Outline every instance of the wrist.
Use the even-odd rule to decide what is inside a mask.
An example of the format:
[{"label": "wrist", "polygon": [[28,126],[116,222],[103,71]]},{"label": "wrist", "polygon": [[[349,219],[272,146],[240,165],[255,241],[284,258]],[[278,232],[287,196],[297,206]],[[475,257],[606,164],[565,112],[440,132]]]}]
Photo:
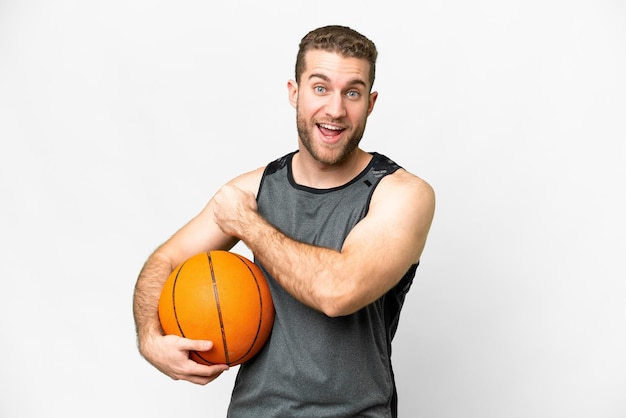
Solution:
[{"label": "wrist", "polygon": [[160,326],[158,328],[154,328],[145,331],[138,334],[137,342],[139,351],[142,356],[147,359],[151,358],[151,356],[154,350],[155,342],[158,338],[163,336],[164,334]]}]

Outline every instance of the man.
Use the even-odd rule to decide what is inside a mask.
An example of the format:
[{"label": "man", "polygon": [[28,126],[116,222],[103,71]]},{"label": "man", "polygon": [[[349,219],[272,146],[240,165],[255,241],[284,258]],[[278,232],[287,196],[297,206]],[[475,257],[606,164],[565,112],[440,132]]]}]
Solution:
[{"label": "man", "polygon": [[211,350],[211,341],[194,341],[174,336],[164,336],[158,320],[158,299],[163,283],[174,268],[189,257],[203,251],[232,248],[240,239],[249,247],[269,282],[277,315],[269,341],[256,357],[239,367],[228,415],[235,417],[397,417],[397,395],[391,361],[391,341],[396,331],[402,304],[412,282],[433,219],[435,203],[434,192],[428,184],[379,153],[367,153],[358,146],[379,93],[373,91],[377,53],[374,43],[359,33],[344,26],[327,26],[311,31],[302,39],[297,57],[295,79],[288,82],[289,99],[297,114],[298,149],[263,167],[236,177],[221,188],[196,217],[186,224],[149,257],[136,282],[134,309],[140,354],[169,377],[206,385],[229,368],[225,365],[202,366],[189,359],[188,352]]}]

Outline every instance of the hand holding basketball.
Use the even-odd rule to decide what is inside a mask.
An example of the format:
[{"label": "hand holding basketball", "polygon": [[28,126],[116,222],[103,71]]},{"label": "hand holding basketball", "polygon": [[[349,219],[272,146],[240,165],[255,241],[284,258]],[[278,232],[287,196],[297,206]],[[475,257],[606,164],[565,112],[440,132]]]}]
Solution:
[{"label": "hand holding basketball", "polygon": [[237,365],[254,357],[264,345],[270,334],[274,319],[274,309],[268,284],[262,272],[258,266],[243,256],[227,251],[212,251],[195,255],[179,265],[170,275],[164,285],[159,302],[159,317],[164,332],[194,340],[209,340],[213,342],[212,350],[204,351],[190,350],[189,358],[197,362],[210,365],[217,364]]},{"label": "hand holding basketball", "polygon": [[173,335],[165,335],[165,336],[153,341],[148,349],[150,357],[149,361],[160,371],[174,380],[185,380],[195,384],[204,385],[209,383],[218,378],[224,371],[228,370],[229,366],[224,364],[218,364],[209,366],[195,362],[189,358],[189,352],[194,351],[206,351],[211,349],[213,345],[211,341],[197,340],[192,340]]}]

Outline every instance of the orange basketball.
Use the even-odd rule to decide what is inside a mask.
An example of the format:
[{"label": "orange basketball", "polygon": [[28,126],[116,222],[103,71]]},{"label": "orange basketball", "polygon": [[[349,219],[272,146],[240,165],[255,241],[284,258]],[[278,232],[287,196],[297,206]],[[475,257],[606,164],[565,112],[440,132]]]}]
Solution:
[{"label": "orange basketball", "polygon": [[166,280],[159,301],[159,317],[164,332],[191,339],[211,340],[214,344],[211,350],[204,352],[190,352],[190,358],[198,363],[238,365],[252,358],[263,347],[272,329],[274,318],[274,308],[269,288],[265,278],[259,267],[247,258],[233,252],[217,250],[195,255],[178,266]]}]

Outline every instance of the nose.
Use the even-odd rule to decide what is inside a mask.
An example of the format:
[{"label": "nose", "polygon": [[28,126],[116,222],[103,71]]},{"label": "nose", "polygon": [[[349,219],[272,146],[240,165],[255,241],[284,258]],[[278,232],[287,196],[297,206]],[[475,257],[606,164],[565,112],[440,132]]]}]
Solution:
[{"label": "nose", "polygon": [[327,115],[333,118],[340,118],[346,116],[346,109],[344,103],[344,98],[342,94],[339,93],[335,93],[328,96],[328,102],[326,103],[325,110]]}]

